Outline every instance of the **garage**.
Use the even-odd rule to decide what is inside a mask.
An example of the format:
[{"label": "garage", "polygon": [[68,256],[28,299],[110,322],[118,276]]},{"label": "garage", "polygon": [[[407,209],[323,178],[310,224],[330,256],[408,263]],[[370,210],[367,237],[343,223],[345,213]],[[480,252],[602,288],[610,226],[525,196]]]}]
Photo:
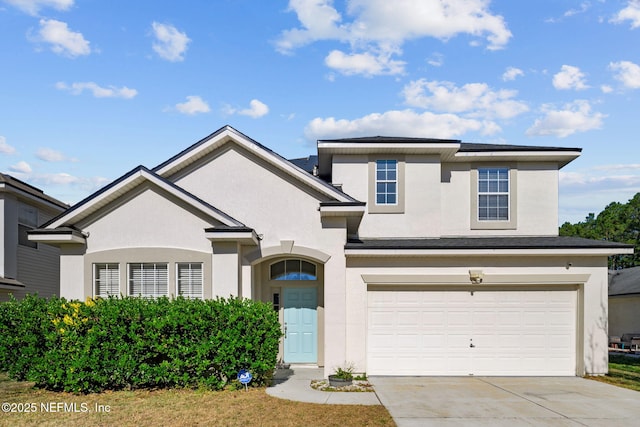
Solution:
[{"label": "garage", "polygon": [[367,291],[367,374],[372,375],[449,375],[514,376],[576,376],[576,343],[577,289],[561,288],[530,289],[438,290],[421,289],[417,290],[380,289]]}]

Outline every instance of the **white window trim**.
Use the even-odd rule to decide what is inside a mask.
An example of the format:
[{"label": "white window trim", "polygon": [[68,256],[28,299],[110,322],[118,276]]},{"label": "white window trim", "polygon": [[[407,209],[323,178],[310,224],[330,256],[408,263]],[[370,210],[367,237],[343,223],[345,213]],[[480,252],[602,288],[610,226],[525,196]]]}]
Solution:
[{"label": "white window trim", "polygon": [[[405,193],[404,177],[405,173],[405,160],[403,156],[397,156],[370,156],[368,164],[368,181],[369,185],[367,209],[369,213],[404,213]],[[376,186],[377,180],[377,176],[376,160],[396,160],[396,191],[397,193],[396,204],[376,204],[377,196]]]},{"label": "white window trim", "polygon": [[[483,230],[513,230],[517,229],[517,168],[511,164],[483,164],[481,165],[474,165],[470,171],[471,195],[470,224],[472,229]],[[478,169],[490,169],[492,168],[497,169],[509,169],[509,220],[480,220],[478,207],[479,193],[478,188],[479,176]]]}]

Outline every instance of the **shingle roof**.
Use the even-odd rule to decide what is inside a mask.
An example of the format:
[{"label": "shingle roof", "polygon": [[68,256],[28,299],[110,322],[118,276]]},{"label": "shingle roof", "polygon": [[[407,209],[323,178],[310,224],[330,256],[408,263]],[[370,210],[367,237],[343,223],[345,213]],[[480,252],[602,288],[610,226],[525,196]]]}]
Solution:
[{"label": "shingle roof", "polygon": [[318,143],[352,143],[373,144],[380,143],[425,144],[460,144],[459,152],[479,152],[502,151],[575,151],[582,152],[581,148],[518,145],[508,144],[467,143],[460,140],[448,139],[424,138],[374,136],[372,137],[366,137],[346,138],[323,140],[319,140]]},{"label": "shingle roof", "polygon": [[29,184],[4,173],[0,173],[0,182],[27,193],[59,207],[67,209],[69,206],[65,203],[46,194],[41,190]]},{"label": "shingle roof", "polygon": [[309,156],[302,158],[289,159],[289,162],[293,163],[293,164],[309,173],[313,173],[314,168],[318,165],[318,155],[309,155]]},{"label": "shingle roof", "polygon": [[636,294],[640,294],[640,266],[621,270],[609,270],[609,290],[608,292],[609,296]]},{"label": "shingle roof", "polygon": [[607,241],[561,236],[544,236],[540,237],[457,237],[435,238],[401,239],[367,239],[363,240],[349,239],[344,249],[438,249],[442,250],[463,249],[591,249],[624,249],[633,248],[633,245]]}]

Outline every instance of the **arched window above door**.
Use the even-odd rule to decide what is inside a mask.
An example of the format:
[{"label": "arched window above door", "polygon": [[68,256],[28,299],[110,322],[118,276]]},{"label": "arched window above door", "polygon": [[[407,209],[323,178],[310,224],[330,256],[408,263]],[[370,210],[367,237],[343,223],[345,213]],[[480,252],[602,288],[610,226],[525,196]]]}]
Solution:
[{"label": "arched window above door", "polygon": [[317,279],[316,265],[308,261],[297,259],[287,259],[275,263],[270,266],[270,280],[300,280],[305,281],[307,280],[312,281]]}]

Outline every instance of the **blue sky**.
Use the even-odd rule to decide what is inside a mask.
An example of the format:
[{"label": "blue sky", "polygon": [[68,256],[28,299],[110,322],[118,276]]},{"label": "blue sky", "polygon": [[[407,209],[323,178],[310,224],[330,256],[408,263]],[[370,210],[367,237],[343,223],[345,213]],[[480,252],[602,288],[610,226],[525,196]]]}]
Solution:
[{"label": "blue sky", "polygon": [[75,203],[138,165],[153,167],[227,123],[289,159],[315,153],[316,139],[379,135],[461,139],[466,142],[519,144],[584,148],[582,156],[562,170],[560,178],[560,222],[582,220],[590,212],[598,213],[611,201],[627,202],[640,188],[640,150],[637,140],[640,110],[640,0],[620,1],[538,0],[534,1],[490,0],[214,0],[164,1],[0,0],[0,170],[37,186],[65,202]]}]

